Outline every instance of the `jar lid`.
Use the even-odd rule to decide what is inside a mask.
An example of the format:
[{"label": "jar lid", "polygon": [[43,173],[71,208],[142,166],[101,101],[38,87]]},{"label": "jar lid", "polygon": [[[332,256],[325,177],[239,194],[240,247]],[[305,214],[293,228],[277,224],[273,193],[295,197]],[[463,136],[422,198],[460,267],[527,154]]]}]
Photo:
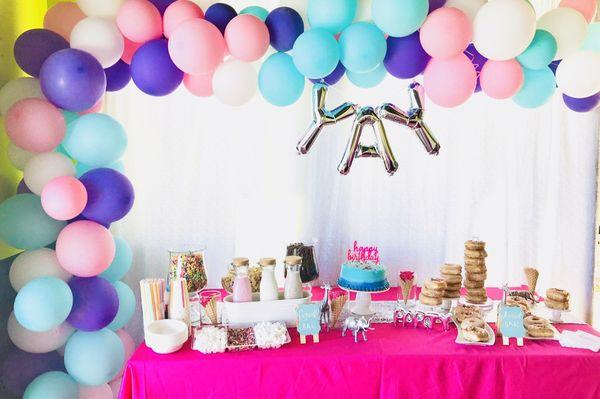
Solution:
[{"label": "jar lid", "polygon": [[274,258],[261,258],[259,261],[259,265],[262,266],[271,266],[276,265],[276,259]]},{"label": "jar lid", "polygon": [[232,261],[233,266],[237,267],[242,266],[248,266],[249,264],[249,259],[244,257],[236,257],[238,258],[234,258]]},{"label": "jar lid", "polygon": [[291,265],[300,265],[302,262],[302,257],[298,256],[290,255],[291,256],[286,256],[285,261],[286,264]]}]

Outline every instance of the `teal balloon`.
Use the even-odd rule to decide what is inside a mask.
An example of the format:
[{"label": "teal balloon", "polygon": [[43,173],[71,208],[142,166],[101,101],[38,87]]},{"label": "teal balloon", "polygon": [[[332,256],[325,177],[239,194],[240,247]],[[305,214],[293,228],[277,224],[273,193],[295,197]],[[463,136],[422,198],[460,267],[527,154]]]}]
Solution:
[{"label": "teal balloon", "polygon": [[340,51],[338,43],[334,36],[324,29],[318,28],[303,32],[297,39],[294,44],[292,51],[294,63],[299,72],[309,79],[318,79],[329,75],[335,69],[339,62],[340,58]]},{"label": "teal balloon", "polygon": [[106,328],[92,332],[76,331],[68,340],[64,352],[64,358],[66,370],[78,383],[86,385],[100,385],[111,381],[121,369],[125,359],[124,347],[120,339],[116,333]]},{"label": "teal balloon", "polygon": [[262,21],[264,22],[266,19],[269,13],[269,11],[262,7],[258,6],[249,6],[241,10],[239,14],[248,14],[253,15],[258,18]]},{"label": "teal balloon", "polygon": [[125,151],[127,144],[127,137],[121,124],[117,121],[108,115],[96,113],[81,116],[67,127],[67,132],[62,144],[70,155],[79,162],[86,164],[92,167],[101,167],[112,164],[121,158]]},{"label": "teal balloon", "polygon": [[556,40],[552,34],[544,30],[538,29],[532,41],[526,50],[518,56],[516,57],[518,61],[524,68],[533,69],[540,69],[546,67],[555,57],[557,50],[557,44]]},{"label": "teal balloon", "polygon": [[65,373],[60,371],[50,371],[36,377],[27,387],[23,395],[23,399],[78,399],[79,395],[79,387],[77,383],[72,377]]},{"label": "teal balloon", "polygon": [[309,23],[312,28],[322,28],[334,35],[340,32],[350,25],[356,16],[357,8],[357,0],[309,0],[307,8],[308,19]]},{"label": "teal balloon", "polygon": [[291,56],[285,53],[278,52],[268,57],[263,64],[259,72],[258,83],[261,94],[269,103],[278,106],[287,106],[296,102],[301,96],[304,89],[305,82],[305,78],[297,69]]},{"label": "teal balloon", "polygon": [[136,301],[134,293],[128,285],[120,281],[117,281],[113,284],[117,292],[119,300],[119,306],[117,314],[111,323],[106,327],[114,331],[115,331],[124,327],[131,319],[135,311]]},{"label": "teal balloon", "polygon": [[382,31],[391,36],[396,37],[402,37],[407,36],[415,32],[421,27],[427,16],[429,8],[429,0],[373,0],[371,11],[372,18],[375,23]]},{"label": "teal balloon", "polygon": [[114,237],[115,245],[115,256],[112,262],[109,266],[100,276],[112,282],[115,282],[123,278],[131,268],[133,256],[132,251],[127,241],[119,237]]},{"label": "teal balloon", "polygon": [[347,75],[349,80],[355,85],[362,88],[371,88],[376,86],[381,83],[384,79],[387,73],[387,71],[384,65],[380,63],[380,65],[371,71],[364,73],[358,73],[350,71],[347,71]]},{"label": "teal balloon", "polygon": [[600,22],[593,22],[588,27],[588,32],[585,40],[581,48],[583,50],[590,50],[600,52]]},{"label": "teal balloon", "polygon": [[66,125],[68,125],[72,122],[79,118],[80,115],[77,113],[71,111],[63,110],[62,113],[65,120]]},{"label": "teal balloon", "polygon": [[351,25],[342,32],[339,41],[341,52],[341,61],[347,70],[359,73],[369,72],[374,69],[383,62],[387,49],[386,39],[383,33],[378,27],[371,23],[363,22],[359,22]]},{"label": "teal balloon", "polygon": [[66,150],[62,144],[59,144],[56,148],[55,150],[56,152],[66,156],[70,158],[70,155]]},{"label": "teal balloon", "polygon": [[0,204],[0,239],[8,245],[20,249],[28,250],[44,247],[54,242],[57,238],[62,228],[66,226],[66,222],[54,220],[45,213],[41,205],[40,197],[34,194],[19,194],[9,198]]},{"label": "teal balloon", "polygon": [[[98,168],[79,162],[75,165],[76,177],[80,177],[84,174],[93,169]],[[116,162],[109,165],[105,166],[104,167],[112,169],[124,174],[125,172],[125,168],[123,162],[120,160]]]},{"label": "teal balloon", "polygon": [[50,330],[56,327],[65,321],[71,311],[73,304],[73,295],[67,283],[55,277],[51,277],[47,276],[34,279],[21,288],[17,294],[14,304],[14,314],[17,320],[22,326],[31,331],[42,332]]},{"label": "teal balloon", "polygon": [[555,76],[549,67],[544,67],[546,68],[535,70],[523,68],[524,76],[524,81],[523,85],[517,94],[513,98],[514,102],[520,106],[526,108],[536,108],[546,103],[552,96],[556,88]]}]

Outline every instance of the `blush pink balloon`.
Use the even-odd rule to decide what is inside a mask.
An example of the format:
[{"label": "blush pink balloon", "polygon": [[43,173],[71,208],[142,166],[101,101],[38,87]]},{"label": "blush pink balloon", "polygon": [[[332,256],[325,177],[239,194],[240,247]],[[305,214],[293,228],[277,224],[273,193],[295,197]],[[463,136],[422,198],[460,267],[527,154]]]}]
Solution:
[{"label": "blush pink balloon", "polygon": [[131,336],[123,329],[118,329],[116,333],[124,346],[125,354],[123,366],[112,381],[117,380],[121,378],[124,372],[127,363],[135,351],[136,347],[135,342]]},{"label": "blush pink balloon", "polygon": [[188,20],[196,18],[203,19],[204,17],[204,12],[198,5],[188,0],[178,0],[169,5],[163,16],[163,28],[165,37],[169,38],[171,33],[182,23]]},{"label": "blush pink balloon", "polygon": [[423,48],[430,56],[438,58],[449,58],[457,55],[461,53],[466,49],[470,42],[473,34],[471,21],[464,13],[456,8],[450,7],[441,7],[429,14],[420,29],[420,40]]},{"label": "blush pink balloon", "polygon": [[204,74],[213,72],[222,61],[225,53],[225,40],[216,26],[206,20],[196,18],[182,23],[171,33],[168,44],[169,53],[176,66],[183,71],[189,74]]},{"label": "blush pink balloon", "polygon": [[597,4],[596,0],[563,0],[559,3],[559,7],[571,8],[576,10],[580,12],[589,23],[593,21],[597,11]]},{"label": "blush pink balloon", "polygon": [[121,59],[128,64],[132,64],[131,63],[133,56],[137,50],[137,49],[143,45],[143,43],[137,43],[130,40],[126,38],[124,38],[124,51],[122,56]]},{"label": "blush pink balloon", "polygon": [[38,98],[27,98],[17,102],[8,109],[5,119],[5,126],[7,134],[14,144],[20,148],[30,152],[38,153],[51,151],[60,144],[64,137],[66,132],[66,125],[63,114],[53,105],[48,101]]},{"label": "blush pink balloon", "polygon": [[101,112],[104,106],[105,96],[102,96],[97,102],[97,103],[87,110],[78,113],[81,115],[89,114],[93,113],[97,113]]},{"label": "blush pink balloon", "polygon": [[474,91],[477,79],[477,74],[474,66],[466,55],[462,54],[446,59],[440,59],[432,58],[428,64],[424,72],[424,82],[425,92],[430,99],[436,104],[443,107],[455,107],[467,101]]},{"label": "blush pink balloon", "polygon": [[41,195],[41,203],[44,210],[49,216],[57,220],[67,220],[77,217],[83,210],[87,203],[87,192],[84,185],[76,178],[71,176],[61,176],[52,180],[44,186]]},{"label": "blush pink balloon", "polygon": [[86,17],[86,16],[81,10],[76,3],[68,2],[58,2],[46,12],[43,24],[44,28],[59,34],[68,41],[70,40],[70,35],[75,25],[80,21]]},{"label": "blush pink balloon", "polygon": [[159,11],[152,3],[146,0],[126,0],[120,8],[116,18],[116,23],[124,37],[134,42],[142,43],[162,37],[162,19]]},{"label": "blush pink balloon", "polygon": [[62,267],[73,275],[81,277],[90,277],[98,275],[107,269],[113,260],[115,255],[115,245],[114,240],[110,232],[103,226],[97,223],[91,221],[81,220],[67,225],[60,233],[57,239],[56,246],[56,255]]},{"label": "blush pink balloon", "polygon": [[524,75],[521,67],[518,61],[511,59],[512,60],[500,61],[488,60],[484,65],[480,74],[480,84],[483,92],[490,97],[497,99],[505,99],[514,96],[520,89],[524,81]]},{"label": "blush pink balloon", "polygon": [[94,386],[79,385],[79,399],[113,399],[113,393],[111,387],[106,382],[105,384]]},{"label": "blush pink balloon", "polygon": [[265,23],[253,15],[249,14],[241,14],[232,19],[227,25],[224,36],[229,51],[232,57],[245,62],[252,62],[261,58],[266,52],[270,43],[270,38],[268,29]]},{"label": "blush pink balloon", "polygon": [[214,73],[206,73],[208,74],[197,75],[193,75],[185,74],[183,81],[184,85],[190,93],[196,96],[203,97],[210,97],[213,93],[212,81]]},{"label": "blush pink balloon", "polygon": [[117,399],[119,397],[119,393],[122,382],[122,378],[117,379],[109,383],[109,385],[112,391],[113,395],[113,399]]}]

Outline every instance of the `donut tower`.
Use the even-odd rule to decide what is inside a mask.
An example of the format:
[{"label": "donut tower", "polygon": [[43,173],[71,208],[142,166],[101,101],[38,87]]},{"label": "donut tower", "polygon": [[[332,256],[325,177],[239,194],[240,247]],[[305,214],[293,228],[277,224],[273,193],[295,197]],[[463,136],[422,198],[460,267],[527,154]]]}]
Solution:
[{"label": "donut tower", "polygon": [[465,248],[464,252],[465,258],[465,278],[463,282],[467,292],[466,300],[470,303],[477,304],[484,304],[487,300],[487,294],[485,288],[485,281],[487,277],[487,270],[485,260],[487,253],[485,250],[485,242],[474,240],[465,241]]}]

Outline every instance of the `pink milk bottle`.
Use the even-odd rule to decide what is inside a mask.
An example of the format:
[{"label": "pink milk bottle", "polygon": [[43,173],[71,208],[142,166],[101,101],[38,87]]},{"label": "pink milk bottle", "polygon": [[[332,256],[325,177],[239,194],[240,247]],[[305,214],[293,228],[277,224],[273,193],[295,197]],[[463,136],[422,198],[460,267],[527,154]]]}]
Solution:
[{"label": "pink milk bottle", "polygon": [[252,290],[250,280],[248,274],[248,270],[249,262],[248,258],[234,258],[232,264],[236,271],[232,290],[233,302],[248,302],[252,301]]}]

